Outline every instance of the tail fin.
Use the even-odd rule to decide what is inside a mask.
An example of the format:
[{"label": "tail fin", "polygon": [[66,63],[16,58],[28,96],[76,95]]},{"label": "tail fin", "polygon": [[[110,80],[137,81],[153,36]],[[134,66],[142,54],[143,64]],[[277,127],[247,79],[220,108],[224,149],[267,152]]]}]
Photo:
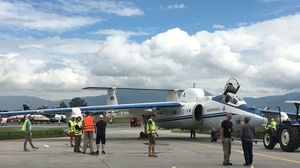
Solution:
[{"label": "tail fin", "polygon": [[107,90],[107,105],[117,105],[118,103],[118,101],[116,95],[116,88],[113,87],[113,88]]},{"label": "tail fin", "polygon": [[29,110],[30,110],[29,106],[27,104],[23,104],[23,107],[24,111]]},{"label": "tail fin", "polygon": [[176,88],[175,90],[169,91],[168,90],[167,101],[179,101],[178,95],[178,91]]}]

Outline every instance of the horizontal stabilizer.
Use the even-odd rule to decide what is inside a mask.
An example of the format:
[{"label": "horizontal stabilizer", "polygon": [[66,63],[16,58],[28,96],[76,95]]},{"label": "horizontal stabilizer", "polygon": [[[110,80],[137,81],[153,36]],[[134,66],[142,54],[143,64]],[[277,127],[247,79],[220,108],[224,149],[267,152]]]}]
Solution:
[{"label": "horizontal stabilizer", "polygon": [[172,89],[159,89],[141,88],[126,88],[108,87],[86,87],[82,89],[93,90],[107,90],[107,105],[114,105],[118,104],[118,103],[115,92],[117,90],[124,90],[141,91],[164,91],[168,92],[167,95],[167,101],[179,101],[178,94],[178,92],[182,92],[184,90]]},{"label": "horizontal stabilizer", "polygon": [[130,90],[145,91],[177,91],[179,92],[184,90],[172,89],[159,89],[143,88],[125,88],[119,87],[121,88],[117,87],[85,87],[82,89],[93,90],[106,90],[110,89],[123,90]]}]

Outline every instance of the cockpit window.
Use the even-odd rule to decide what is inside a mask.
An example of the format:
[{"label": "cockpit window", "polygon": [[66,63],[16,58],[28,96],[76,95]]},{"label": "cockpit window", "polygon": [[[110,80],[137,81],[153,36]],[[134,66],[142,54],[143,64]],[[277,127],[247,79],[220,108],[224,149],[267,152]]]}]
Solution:
[{"label": "cockpit window", "polygon": [[244,101],[241,97],[235,96],[232,97],[231,96],[229,102],[233,104],[239,104],[237,103],[242,101],[243,102]]},{"label": "cockpit window", "polygon": [[235,97],[239,100],[237,101],[245,101],[240,97]]},{"label": "cockpit window", "polygon": [[234,104],[237,104],[238,100],[234,97],[231,97],[230,102]]}]

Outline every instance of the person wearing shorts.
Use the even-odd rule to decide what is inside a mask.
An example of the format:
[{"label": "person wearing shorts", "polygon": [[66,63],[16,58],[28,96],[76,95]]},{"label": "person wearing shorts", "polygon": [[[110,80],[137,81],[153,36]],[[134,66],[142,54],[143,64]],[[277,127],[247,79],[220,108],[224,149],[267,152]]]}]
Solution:
[{"label": "person wearing shorts", "polygon": [[156,123],[155,124],[156,115],[157,114],[153,113],[150,118],[147,122],[147,131],[149,139],[148,152],[148,156],[151,157],[156,157],[155,152],[155,137],[158,137],[158,134],[156,130],[157,130]]},{"label": "person wearing shorts", "polygon": [[103,115],[101,115],[99,116],[99,120],[96,124],[96,142],[97,148],[96,155],[99,155],[99,151],[100,143],[101,141],[102,149],[102,154],[105,154],[104,148],[106,141],[106,121],[105,123]]}]

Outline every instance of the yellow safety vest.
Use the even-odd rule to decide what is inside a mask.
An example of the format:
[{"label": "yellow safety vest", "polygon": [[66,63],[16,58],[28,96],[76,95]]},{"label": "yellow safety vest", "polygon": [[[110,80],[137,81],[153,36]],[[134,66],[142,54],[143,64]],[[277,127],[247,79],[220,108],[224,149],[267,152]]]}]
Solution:
[{"label": "yellow safety vest", "polygon": [[[149,119],[147,123],[147,133],[150,134],[155,134],[156,132],[156,126],[155,122],[151,119]],[[152,124],[149,124],[149,122],[152,122]]]},{"label": "yellow safety vest", "polygon": [[274,121],[273,120],[270,124],[272,129],[273,128],[276,129],[276,127],[277,123]]},{"label": "yellow safety vest", "polygon": [[75,121],[69,120],[70,125],[69,129],[69,133],[76,131],[75,130]]},{"label": "yellow safety vest", "polygon": [[271,121],[266,127],[267,129],[270,128],[276,129],[277,122],[275,121]]},{"label": "yellow safety vest", "polygon": [[75,129],[75,126],[78,125],[80,127],[82,127],[82,123],[80,122],[76,123],[78,122],[75,122],[74,129],[75,136],[83,135],[82,134],[82,130],[79,130]]},{"label": "yellow safety vest", "polygon": [[32,130],[32,126],[30,122],[30,125],[27,129],[27,123],[31,121],[28,119],[27,118],[24,122],[21,130],[27,133],[31,131]]}]

